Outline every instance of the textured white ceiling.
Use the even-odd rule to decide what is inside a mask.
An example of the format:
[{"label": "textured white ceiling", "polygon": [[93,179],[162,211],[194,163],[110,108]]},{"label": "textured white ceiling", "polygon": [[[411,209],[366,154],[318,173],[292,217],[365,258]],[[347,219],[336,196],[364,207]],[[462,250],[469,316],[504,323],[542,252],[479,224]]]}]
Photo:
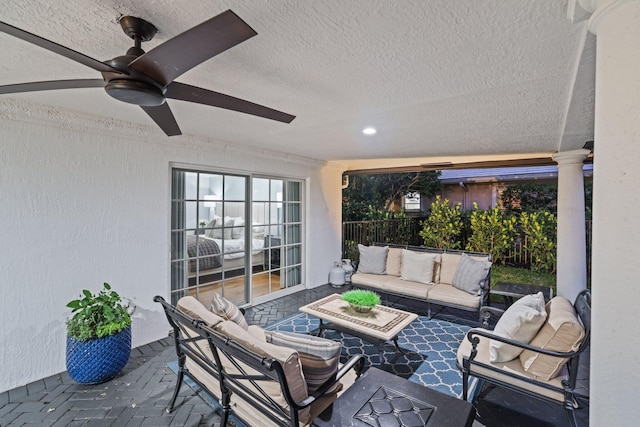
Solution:
[{"label": "textured white ceiling", "polygon": [[[288,124],[175,100],[168,101],[184,134],[212,140],[327,160],[465,156],[540,153],[579,148],[593,137],[595,40],[586,33],[585,22],[573,24],[566,16],[567,0],[404,1],[378,0],[245,0],[221,1],[178,0],[25,0],[0,3],[1,20],[103,61],[124,53],[131,44],[116,21],[120,15],[135,15],[150,21],[160,30],[154,39],[142,47],[147,50],[229,8],[256,30],[259,34],[178,77],[179,81],[242,98],[296,115],[297,119]],[[0,84],[73,78],[100,78],[100,73],[0,32]],[[10,98],[121,120],[123,124],[155,126],[138,107],[113,100],[100,89],[79,89],[14,95]],[[361,128],[374,125],[379,132],[371,138],[363,136]],[[160,129],[154,129],[158,138],[167,138]]]}]

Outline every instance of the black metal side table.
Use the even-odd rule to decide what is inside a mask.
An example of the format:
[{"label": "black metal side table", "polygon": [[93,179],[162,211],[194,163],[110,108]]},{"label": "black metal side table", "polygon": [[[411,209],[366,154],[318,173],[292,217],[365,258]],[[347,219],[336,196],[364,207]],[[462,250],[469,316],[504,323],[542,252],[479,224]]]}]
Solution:
[{"label": "black metal side table", "polygon": [[513,302],[515,298],[520,298],[527,295],[542,292],[546,302],[549,301],[553,296],[553,289],[549,287],[529,284],[525,284],[509,282],[498,282],[495,286],[490,289],[490,294],[499,295],[504,298],[505,308],[510,306]]},{"label": "black metal side table", "polygon": [[401,426],[458,427],[470,427],[474,421],[475,411],[470,403],[418,384],[406,379],[372,367],[348,389],[329,407],[313,420],[313,426],[322,427],[342,427]]}]

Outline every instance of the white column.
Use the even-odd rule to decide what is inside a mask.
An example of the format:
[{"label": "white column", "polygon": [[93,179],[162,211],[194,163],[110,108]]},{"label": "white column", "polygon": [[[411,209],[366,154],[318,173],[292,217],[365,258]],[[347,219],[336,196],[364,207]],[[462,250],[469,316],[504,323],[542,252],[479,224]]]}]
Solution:
[{"label": "white column", "polygon": [[557,293],[573,301],[578,293],[586,287],[586,247],[583,163],[590,150],[581,149],[572,151],[556,153],[552,159],[558,163],[558,193],[557,200],[558,206],[557,221]]},{"label": "white column", "polygon": [[590,426],[637,426],[640,419],[640,408],[637,397],[640,381],[640,334],[637,326],[640,321],[640,199],[639,195],[640,175],[640,2],[631,0],[613,1],[591,1],[596,5],[589,23],[589,29],[597,37],[595,108],[592,284],[593,292],[593,318],[590,387]]}]

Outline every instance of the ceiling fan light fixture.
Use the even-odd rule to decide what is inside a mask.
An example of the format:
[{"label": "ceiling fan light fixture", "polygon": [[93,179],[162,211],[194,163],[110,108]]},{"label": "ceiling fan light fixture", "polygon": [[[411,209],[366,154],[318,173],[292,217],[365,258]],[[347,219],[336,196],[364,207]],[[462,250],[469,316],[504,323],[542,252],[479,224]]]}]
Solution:
[{"label": "ceiling fan light fixture", "polygon": [[368,135],[373,135],[377,133],[377,132],[376,128],[372,127],[367,127],[362,130],[362,132],[363,134]]},{"label": "ceiling fan light fixture", "polygon": [[165,98],[161,89],[154,85],[143,81],[126,79],[111,79],[105,86],[105,91],[112,97],[120,101],[141,106],[157,106],[161,105],[165,102]]}]

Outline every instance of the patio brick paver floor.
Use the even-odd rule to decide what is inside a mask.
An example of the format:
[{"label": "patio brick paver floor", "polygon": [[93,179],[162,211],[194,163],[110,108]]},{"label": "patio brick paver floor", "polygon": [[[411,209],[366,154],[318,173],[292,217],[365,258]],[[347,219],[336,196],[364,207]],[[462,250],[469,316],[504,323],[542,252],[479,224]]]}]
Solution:
[{"label": "patio brick paver floor", "polygon": [[[166,367],[168,362],[176,359],[172,338],[165,338],[158,341],[133,349],[130,360],[118,377],[108,382],[92,386],[75,384],[66,372],[52,376],[0,394],[0,427],[19,426],[119,426],[125,427],[152,426],[219,426],[220,418],[212,409],[187,386],[183,386],[179,396],[177,408],[171,415],[164,410],[175,386],[176,375]],[[563,408],[497,388],[489,393],[478,405],[475,426],[513,427],[518,426],[568,426]],[[314,289],[300,292],[246,309],[246,318],[250,324],[266,325],[291,314],[296,313],[299,307],[337,291],[326,285]],[[578,421],[581,426],[588,426],[588,407],[581,398],[582,409],[577,410]],[[588,360],[583,360],[582,372],[583,394],[588,395]]]}]

